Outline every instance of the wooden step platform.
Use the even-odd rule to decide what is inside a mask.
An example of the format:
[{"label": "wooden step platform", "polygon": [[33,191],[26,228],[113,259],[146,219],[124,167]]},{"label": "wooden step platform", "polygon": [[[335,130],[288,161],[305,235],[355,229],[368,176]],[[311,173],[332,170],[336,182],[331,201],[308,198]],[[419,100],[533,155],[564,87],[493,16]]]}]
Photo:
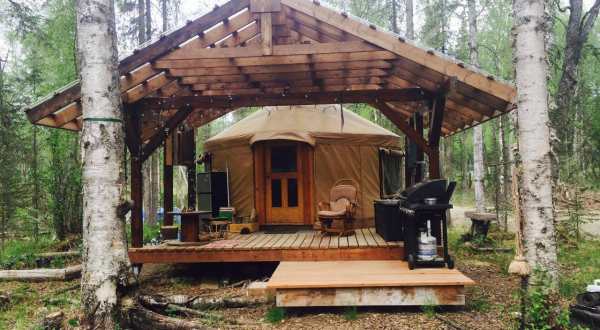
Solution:
[{"label": "wooden step platform", "polygon": [[304,262],[281,262],[268,283],[268,289],[275,289],[277,306],[285,307],[332,306],[408,306],[431,305],[457,305],[461,306],[465,304],[464,287],[476,283],[459,271],[442,268],[425,268],[409,270],[406,261],[374,260],[372,261],[326,261]]}]

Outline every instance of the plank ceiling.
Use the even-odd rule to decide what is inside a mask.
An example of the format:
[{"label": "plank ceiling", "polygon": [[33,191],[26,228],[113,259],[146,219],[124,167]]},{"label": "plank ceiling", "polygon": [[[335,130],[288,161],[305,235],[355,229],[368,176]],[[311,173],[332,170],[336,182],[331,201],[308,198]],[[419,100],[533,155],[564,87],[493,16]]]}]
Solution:
[{"label": "plank ceiling", "polygon": [[[139,111],[142,115],[142,141],[146,141],[182,107],[191,107],[184,117],[188,125],[199,127],[235,109],[245,106],[333,103],[366,103],[375,105],[395,123],[406,122],[414,112],[429,113],[428,100],[433,100],[441,93],[446,95],[441,134],[447,136],[514,109],[515,87],[458,61],[428,49],[419,47],[407,40],[347,14],[334,11],[316,2],[305,0],[234,0],[145,45],[119,62],[121,97],[127,111]],[[75,81],[26,110],[29,120],[35,124],[77,131],[83,126],[79,82]]]}]

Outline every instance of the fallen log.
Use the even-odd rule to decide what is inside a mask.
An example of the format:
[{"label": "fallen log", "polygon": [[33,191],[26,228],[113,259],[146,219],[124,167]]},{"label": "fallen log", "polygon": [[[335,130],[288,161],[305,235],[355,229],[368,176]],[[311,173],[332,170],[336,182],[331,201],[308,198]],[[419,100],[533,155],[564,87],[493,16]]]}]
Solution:
[{"label": "fallen log", "polygon": [[63,281],[73,279],[81,276],[82,266],[80,265],[59,269],[52,269],[44,268],[24,270],[4,270],[0,271],[0,280],[27,281]]},{"label": "fallen log", "polygon": [[143,330],[147,329],[166,330],[178,330],[182,329],[199,330],[209,329],[210,328],[198,322],[180,319],[163,315],[160,314],[146,308],[141,304],[131,299],[126,299],[122,301],[122,308],[121,310],[129,328]]},{"label": "fallen log", "polygon": [[35,256],[41,258],[46,258],[50,259],[60,257],[76,257],[81,255],[82,254],[78,251],[65,251],[61,252],[49,252],[36,254]]},{"label": "fallen log", "polygon": [[196,297],[188,303],[189,307],[196,309],[202,309],[225,308],[238,308],[254,306],[263,304],[268,303],[267,299],[263,298],[241,297]]},{"label": "fallen log", "polygon": [[54,312],[44,317],[41,323],[41,328],[46,330],[62,329],[62,323],[64,319],[64,313],[61,311],[57,311],[59,312]]},{"label": "fallen log", "polygon": [[149,306],[161,306],[165,309],[168,304],[178,305],[200,310],[206,309],[225,308],[237,308],[253,306],[268,303],[268,299],[261,297],[206,297],[196,296],[174,295],[170,296],[154,295],[142,295],[138,297],[142,304]]}]

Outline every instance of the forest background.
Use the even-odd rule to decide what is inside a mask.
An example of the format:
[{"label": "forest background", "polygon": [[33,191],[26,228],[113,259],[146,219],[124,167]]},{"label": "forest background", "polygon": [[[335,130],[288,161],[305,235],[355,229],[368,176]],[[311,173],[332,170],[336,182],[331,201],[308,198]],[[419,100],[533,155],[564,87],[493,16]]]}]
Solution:
[{"label": "forest background", "polygon": [[[78,78],[75,56],[75,5],[73,0],[3,0],[0,4],[0,52],[0,234],[3,248],[7,239],[19,237],[63,239],[81,233],[82,213],[81,170],[78,134],[31,125],[22,111],[25,106]],[[564,50],[571,37],[567,32],[572,11],[566,8],[568,4],[555,1],[551,12],[554,24],[549,57],[551,70],[549,79],[552,127],[555,133],[554,154],[556,162],[556,196],[570,202],[586,191],[600,190],[600,87],[600,26],[594,24],[581,47],[581,56],[571,78],[577,83],[564,86],[566,61],[572,61],[572,54]],[[436,0],[414,1],[413,17],[406,15],[407,0],[328,0],[328,5],[351,13],[394,32],[413,37],[418,43],[445,53],[470,63],[468,0]],[[145,42],[180,25],[189,19],[207,12],[224,1],[148,0],[116,0],[119,54],[126,54]],[[483,138],[483,181],[487,206],[503,211],[511,208],[510,171],[516,131],[514,115],[505,115],[482,124]],[[511,34],[511,0],[476,0],[479,67],[496,76],[511,82],[514,76]],[[459,182],[459,201],[469,206],[473,205],[474,165],[473,129],[445,138],[442,143],[443,175]],[[157,210],[161,202],[161,154],[157,153],[144,165],[146,215],[149,224],[155,223]],[[198,144],[244,117],[256,109],[241,109],[199,129]],[[375,110],[365,105],[351,105],[349,109],[386,128],[396,131],[395,126]],[[176,207],[185,208],[185,172],[175,171]],[[582,5],[584,13],[590,13],[599,4],[571,0]],[[406,19],[412,19],[415,24],[415,32],[406,30]]]}]

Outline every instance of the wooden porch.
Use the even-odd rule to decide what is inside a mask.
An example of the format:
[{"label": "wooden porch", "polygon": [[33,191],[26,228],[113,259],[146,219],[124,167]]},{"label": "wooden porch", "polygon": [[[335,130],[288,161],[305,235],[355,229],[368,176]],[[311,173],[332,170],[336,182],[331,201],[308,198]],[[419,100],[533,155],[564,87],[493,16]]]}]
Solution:
[{"label": "wooden porch", "polygon": [[202,245],[185,245],[185,243],[167,242],[159,245],[128,249],[131,262],[135,264],[152,263],[190,263],[213,262],[267,262],[290,261],[325,261],[348,260],[400,260],[403,256],[403,242],[386,242],[376,233],[374,228],[357,229],[354,235],[344,237],[324,235],[317,231],[308,230],[291,233],[277,233],[271,234],[263,231],[246,235],[230,234],[225,239],[208,242]]}]

